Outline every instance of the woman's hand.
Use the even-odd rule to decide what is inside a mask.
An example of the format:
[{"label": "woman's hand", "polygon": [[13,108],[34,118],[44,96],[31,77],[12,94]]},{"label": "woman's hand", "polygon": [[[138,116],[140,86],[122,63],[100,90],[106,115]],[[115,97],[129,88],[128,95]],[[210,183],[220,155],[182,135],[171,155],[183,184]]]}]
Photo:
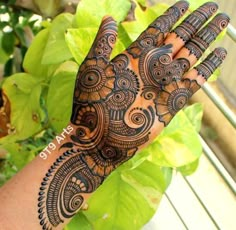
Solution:
[{"label": "woman's hand", "polygon": [[191,14],[178,26],[172,30],[173,26],[188,9],[188,3],[184,1],[179,1],[158,18],[123,52],[110,61],[110,55],[115,44],[117,33],[117,25],[111,17],[104,17],[92,47],[80,68],[76,80],[73,103],[73,108],[70,125],[74,131],[70,136],[70,141],[62,145],[60,149],[65,149],[64,154],[60,156],[47,172],[40,188],[38,206],[39,220],[43,229],[50,229],[56,227],[66,219],[72,217],[81,206],[87,194],[92,193],[117,166],[131,158],[139,150],[152,141],[171,120],[179,110],[185,106],[189,99],[202,85],[222,62],[226,55],[226,51],[222,48],[217,48],[200,64],[192,69],[193,66],[221,31],[227,27],[229,20],[228,16],[224,14],[217,14],[205,27],[201,28],[204,24],[217,10],[217,5],[213,3],[206,3]]}]

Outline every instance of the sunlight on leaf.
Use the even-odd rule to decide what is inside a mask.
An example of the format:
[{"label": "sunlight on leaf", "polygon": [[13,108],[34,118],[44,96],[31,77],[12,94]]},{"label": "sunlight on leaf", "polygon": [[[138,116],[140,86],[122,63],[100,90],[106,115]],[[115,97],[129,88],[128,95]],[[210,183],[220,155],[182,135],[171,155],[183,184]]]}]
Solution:
[{"label": "sunlight on leaf", "polygon": [[153,215],[167,186],[164,172],[156,165],[149,161],[145,161],[134,169],[130,169],[130,161],[120,167],[109,176],[104,183],[89,200],[89,208],[84,213],[93,224],[94,229],[140,229]]},{"label": "sunlight on leaf", "polygon": [[187,176],[191,175],[193,173],[197,170],[199,163],[199,159],[198,159],[194,161],[193,162],[186,165],[182,166],[176,169],[182,174],[182,175]]},{"label": "sunlight on leaf", "polygon": [[98,28],[80,28],[78,29],[68,29],[68,30],[65,37],[66,37],[66,41],[69,48],[74,58],[77,62],[80,65],[86,56],[92,44],[98,30]]},{"label": "sunlight on leaf", "polygon": [[91,224],[87,219],[85,215],[84,215],[82,211],[81,211],[77,213],[70,222],[64,229],[65,230],[79,230],[77,229],[86,230],[91,230],[93,229]]},{"label": "sunlight on leaf", "polygon": [[66,13],[65,14],[61,14],[54,19],[51,25],[47,43],[46,44],[44,53],[42,59],[42,64],[51,64],[60,63],[71,58],[73,56],[72,55],[65,41],[65,33],[67,29],[72,27],[72,22],[74,18],[73,14]]},{"label": "sunlight on leaf", "polygon": [[198,1],[194,0],[187,0],[190,4],[189,9],[190,7],[191,12],[192,11],[196,9],[200,6],[207,2],[209,2],[209,0],[196,0]]},{"label": "sunlight on leaf", "polygon": [[212,82],[217,80],[221,73],[220,68],[219,68],[215,70],[213,74],[209,77],[208,82]]},{"label": "sunlight on leaf", "polygon": [[33,160],[35,156],[33,152],[29,151],[26,150],[26,148],[18,143],[5,143],[5,144],[1,146],[3,148],[9,152],[7,153],[11,153],[7,155],[8,162],[9,162],[14,166],[17,171],[18,171],[21,169],[28,163],[32,160]]},{"label": "sunlight on leaf", "polygon": [[183,110],[185,114],[197,132],[199,132],[201,128],[201,123],[203,115],[203,104],[199,103],[194,103],[194,104],[187,107]]},{"label": "sunlight on leaf", "polygon": [[156,4],[155,6],[148,8],[145,10],[144,10],[138,5],[136,5],[135,12],[135,21],[128,21],[122,22],[122,25],[125,30],[129,36],[132,41],[133,41],[139,36],[142,31],[146,29],[146,28],[150,23],[164,12],[168,7],[168,5],[164,4]]},{"label": "sunlight on leaf", "polygon": [[88,0],[84,0],[79,2],[75,18],[75,23],[76,27],[80,27],[84,28],[93,27],[98,28],[103,17],[107,15],[114,17],[118,24],[119,22],[124,20],[129,10],[130,10],[131,4],[129,0],[102,0],[98,1]]},{"label": "sunlight on leaf", "polygon": [[190,163],[198,159],[201,154],[202,150],[201,144],[198,135],[190,121],[183,111],[180,111],[173,119],[171,122],[153,142],[146,148],[141,151],[147,154],[150,160],[157,163],[158,165],[176,168]]},{"label": "sunlight on leaf", "polygon": [[46,46],[48,40],[49,34],[49,28],[48,28],[39,32],[35,38],[34,39],[26,54],[23,62],[23,66],[25,70],[25,72],[27,72],[38,78],[45,79],[50,78],[55,70],[58,66],[59,65],[44,65],[42,64],[42,60]]}]

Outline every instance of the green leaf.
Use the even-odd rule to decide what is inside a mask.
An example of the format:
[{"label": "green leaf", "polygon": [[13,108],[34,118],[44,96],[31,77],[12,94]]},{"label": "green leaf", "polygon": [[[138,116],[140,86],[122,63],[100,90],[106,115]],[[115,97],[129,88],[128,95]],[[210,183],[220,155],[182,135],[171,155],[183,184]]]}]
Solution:
[{"label": "green leaf", "polygon": [[1,49],[0,56],[0,62],[1,64],[5,64],[5,62],[9,59],[9,55],[4,51],[2,45],[3,33],[4,32],[0,31],[0,51]]},{"label": "green leaf", "polygon": [[26,148],[18,143],[14,142],[16,143],[6,143],[2,145],[3,148],[8,151],[8,155],[7,160],[10,164],[14,166],[17,171],[18,171],[21,169],[35,157],[34,153],[30,151]]},{"label": "green leaf", "polygon": [[63,13],[65,14],[61,14],[54,19],[51,25],[48,40],[46,44],[45,51],[42,58],[42,64],[52,64],[61,63],[66,60],[67,60],[73,57],[65,41],[65,33],[68,28],[72,27],[72,22],[74,17],[73,15],[68,13]]},{"label": "green leaf", "polygon": [[153,142],[148,147],[143,150],[144,154],[147,154],[152,161],[159,165],[164,166],[176,168],[191,163],[199,158],[201,154],[202,150],[200,141],[198,137],[198,133],[196,132],[194,127],[188,118],[183,111],[180,111],[173,119],[171,122]]},{"label": "green leaf", "polygon": [[101,187],[93,194],[88,203],[89,207],[84,213],[92,224],[94,229],[140,229],[153,215],[167,186],[165,176],[160,167],[148,161],[144,161],[137,168],[132,168],[131,162],[126,163],[120,167],[109,176]]},{"label": "green leaf", "polygon": [[191,105],[184,109],[184,112],[187,117],[192,124],[195,128],[196,131],[199,132],[201,128],[201,123],[203,115],[203,105],[200,103],[196,103],[192,105]]},{"label": "green leaf", "polygon": [[212,75],[211,75],[207,81],[210,82],[216,81],[220,75],[221,73],[220,69],[218,68],[217,68]]},{"label": "green leaf", "polygon": [[47,79],[53,75],[53,73],[58,66],[59,65],[47,65],[42,64],[42,60],[45,50],[46,45],[49,37],[49,28],[48,28],[39,32],[35,38],[34,39],[26,54],[23,62],[23,66],[25,70],[25,72],[27,72],[38,78],[43,79]]},{"label": "green leaf", "polygon": [[53,17],[59,12],[61,7],[62,7],[62,1],[60,0],[49,0],[45,1],[39,0],[34,0],[34,4],[35,4],[37,9],[39,9],[43,16],[46,17]]},{"label": "green leaf", "polygon": [[[15,25],[14,32],[16,33],[17,37],[19,40],[21,46],[27,47],[27,41],[26,39],[27,33],[21,25],[17,25],[16,27]],[[29,26],[27,29],[31,30],[30,29]]]},{"label": "green leaf", "polygon": [[78,65],[74,62],[68,61],[61,65],[52,78],[49,89],[47,97],[47,102],[46,104],[48,112],[49,121],[52,126],[58,133],[62,131],[62,129],[66,127],[70,119],[72,108],[73,97],[73,93],[75,81],[76,74],[78,69]]},{"label": "green leaf", "polygon": [[117,55],[119,54],[126,49],[131,42],[131,41],[124,30],[120,27],[118,30],[118,35],[115,46],[114,47],[112,51],[111,58],[113,58]]},{"label": "green leaf", "polygon": [[119,23],[119,22],[124,20],[128,13],[131,7],[131,4],[129,0],[118,0],[120,1],[114,0],[84,0],[79,2],[76,13],[75,20],[76,27],[81,27],[85,28],[92,27],[98,28],[100,24],[103,17],[103,16],[108,15],[113,16],[115,20]]},{"label": "green leaf", "polygon": [[36,79],[29,74],[25,73],[20,73],[13,75],[5,80],[3,87],[4,92],[7,96],[10,101],[11,109],[11,126],[15,129],[14,136],[16,136],[20,139],[24,139],[31,136],[37,132],[42,128],[41,122],[45,119],[45,115],[42,110],[40,105],[41,85]]},{"label": "green leaf", "polygon": [[97,32],[98,28],[80,28],[78,29],[68,29],[67,33],[66,34],[66,41],[69,48],[74,58],[77,62],[80,65],[86,56],[93,42]]},{"label": "green leaf", "polygon": [[64,229],[65,230],[79,230],[77,229],[86,230],[91,230],[93,229],[91,224],[86,217],[82,212],[81,210],[80,212],[76,214],[70,222]]},{"label": "green leaf", "polygon": [[145,7],[146,5],[146,0],[136,0],[137,2],[138,3],[143,6]]},{"label": "green leaf", "polygon": [[[78,29],[68,29],[66,35],[66,41],[71,53],[78,64],[81,64],[84,59],[88,53],[93,42],[96,36],[98,29],[99,28],[80,28]],[[129,44],[131,43],[130,40],[121,29],[120,32],[121,32],[118,36],[116,43],[111,56],[113,57],[120,53],[121,52],[127,47],[124,43],[125,42]]]},{"label": "green leaf", "polygon": [[16,167],[12,166],[5,158],[5,160],[1,162],[0,173],[0,187],[8,180],[13,176],[15,175],[17,171]]},{"label": "green leaf", "polygon": [[2,39],[1,43],[2,41],[2,47],[5,52],[9,55],[11,55],[13,53],[15,44],[15,36],[13,31],[10,32],[4,33],[3,34]]},{"label": "green leaf", "polygon": [[177,169],[180,173],[181,172],[182,175],[187,176],[188,176],[192,174],[197,170],[199,163],[199,159],[196,159],[198,160],[192,162],[192,163],[182,166]]},{"label": "green leaf", "polygon": [[[77,8],[76,19],[76,28],[72,29],[68,29],[66,35],[66,41],[69,48],[73,56],[77,63],[81,64],[88,52],[93,42],[96,35],[103,16],[108,15],[114,16],[118,23],[123,20],[126,16],[131,6],[129,1],[125,0],[119,1],[112,0],[104,1],[98,1],[84,0],[79,3]],[[126,48],[127,44],[130,44],[130,40],[125,31],[119,26],[119,32],[117,41],[115,47],[113,51],[112,56],[113,57],[122,51]],[[98,6],[100,10],[98,12]]]},{"label": "green leaf", "polygon": [[190,4],[190,10],[192,11],[199,7],[200,6],[207,2],[210,2],[207,0],[196,0],[198,1],[194,0],[187,0]]},{"label": "green leaf", "polygon": [[168,5],[164,4],[156,4],[155,6],[148,8],[145,10],[143,10],[137,3],[135,10],[135,21],[128,21],[122,22],[122,25],[124,29],[127,33],[132,41],[133,41],[139,36],[141,32],[145,30],[148,25],[165,11],[168,7]]}]

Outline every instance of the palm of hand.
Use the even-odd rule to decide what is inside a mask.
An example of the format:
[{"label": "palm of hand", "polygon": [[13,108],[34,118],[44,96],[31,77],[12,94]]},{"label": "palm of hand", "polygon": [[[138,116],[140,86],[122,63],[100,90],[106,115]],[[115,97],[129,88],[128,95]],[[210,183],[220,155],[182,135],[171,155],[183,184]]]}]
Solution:
[{"label": "palm of hand", "polygon": [[177,112],[185,106],[189,98],[200,88],[202,83],[207,79],[223,60],[226,54],[224,49],[218,48],[200,65],[194,70],[188,71],[215,38],[228,24],[228,17],[222,13],[218,15],[204,28],[196,34],[199,29],[217,10],[217,5],[213,3],[207,3],[198,9],[173,31],[169,33],[170,29],[187,10],[188,4],[182,0],[170,8],[166,12],[152,23],[127,50],[117,56],[113,60],[109,61],[110,54],[115,43],[117,26],[114,20],[110,17],[104,18],[89,54],[81,66],[78,73],[74,95],[73,111],[71,120],[77,127],[76,135],[70,137],[77,147],[84,152],[85,161],[88,162],[95,175],[106,176],[116,167],[133,156],[136,151],[151,141],[170,121]]}]

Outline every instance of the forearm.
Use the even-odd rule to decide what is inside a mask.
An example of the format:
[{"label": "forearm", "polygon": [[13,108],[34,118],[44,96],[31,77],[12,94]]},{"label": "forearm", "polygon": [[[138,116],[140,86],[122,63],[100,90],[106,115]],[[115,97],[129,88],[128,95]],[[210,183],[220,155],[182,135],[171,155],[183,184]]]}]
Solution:
[{"label": "forearm", "polygon": [[[0,189],[0,226],[5,230],[40,229],[62,229],[82,206],[82,205],[112,171],[123,162],[129,159],[136,151],[118,151],[114,153],[112,148],[105,147],[101,150],[92,142],[80,146],[76,141],[78,137],[80,129],[72,124],[69,124],[60,135],[56,136],[54,140],[29,164],[9,181]],[[161,130],[162,124],[159,123],[160,126],[158,130]],[[83,139],[89,139],[92,137]],[[89,152],[87,148],[90,148]]]},{"label": "forearm", "polygon": [[[61,202],[65,204],[66,202],[63,196],[66,187],[59,183],[66,178],[73,178],[73,181],[78,183],[72,175],[76,170],[78,174],[80,169],[83,168],[86,170],[86,164],[80,161],[74,163],[73,165],[79,168],[68,168],[68,166],[73,166],[64,164],[69,158],[73,158],[73,151],[68,151],[70,148],[61,148],[62,145],[70,140],[70,134],[75,131],[71,124],[59,135],[29,164],[9,181],[0,189],[0,223],[1,229],[7,230],[38,229],[43,229],[43,225],[46,224],[47,218],[51,216],[51,218],[57,219],[59,213],[60,219],[64,216],[61,213],[62,209],[58,206],[58,195],[62,196]],[[62,229],[71,218],[63,218],[58,225],[54,229]],[[89,192],[79,194],[84,201],[87,199],[90,194]],[[59,168],[60,168],[64,165],[64,176],[60,175],[59,179],[58,176]],[[56,206],[52,209],[50,211],[50,205]],[[64,160],[58,160],[61,155]],[[71,214],[72,216],[75,212],[71,210]],[[59,186],[55,190],[53,186]],[[53,199],[51,202],[46,199]],[[66,170],[71,171],[67,174]],[[51,167],[55,167],[54,171]],[[78,210],[76,206],[74,210]],[[43,219],[45,223],[42,224]],[[75,155],[79,155],[77,152]]]}]

